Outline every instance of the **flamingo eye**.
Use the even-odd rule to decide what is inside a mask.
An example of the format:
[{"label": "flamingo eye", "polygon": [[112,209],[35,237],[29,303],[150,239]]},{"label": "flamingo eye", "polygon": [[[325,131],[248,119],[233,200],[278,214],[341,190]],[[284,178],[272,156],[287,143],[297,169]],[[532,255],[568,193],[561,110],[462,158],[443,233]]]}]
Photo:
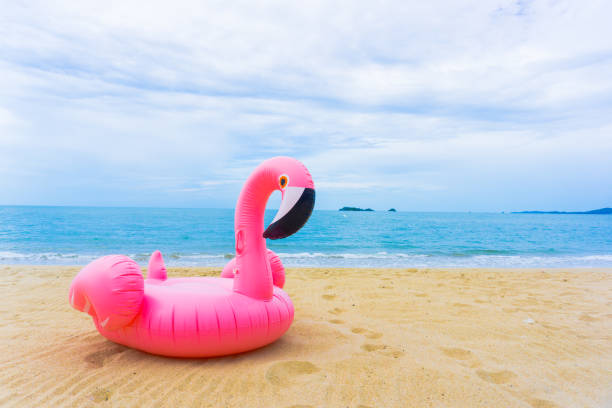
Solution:
[{"label": "flamingo eye", "polygon": [[279,185],[281,189],[284,189],[287,185],[289,180],[287,175],[281,175],[279,179]]}]

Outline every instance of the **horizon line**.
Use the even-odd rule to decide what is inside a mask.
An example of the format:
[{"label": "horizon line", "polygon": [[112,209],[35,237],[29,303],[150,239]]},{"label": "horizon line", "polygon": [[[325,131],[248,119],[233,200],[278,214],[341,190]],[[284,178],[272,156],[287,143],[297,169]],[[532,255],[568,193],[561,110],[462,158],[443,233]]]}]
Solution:
[{"label": "horizon line", "polygon": [[[219,210],[235,210],[235,207],[193,207],[187,206],[183,207],[171,206],[158,206],[136,205],[58,205],[36,204],[0,204],[0,207],[36,207],[59,208],[105,208],[128,209],[196,209]],[[493,213],[497,214],[502,213],[519,213],[527,211],[549,211],[572,212],[577,210],[487,210],[399,210],[395,206],[388,209],[374,210],[371,212],[393,212],[389,210],[392,208],[396,210],[395,212],[412,213]],[[337,212],[341,209],[318,209],[316,208],[312,211],[333,211]],[[266,208],[266,211],[278,210],[278,208]],[[357,212],[370,212],[368,211],[354,211]],[[598,209],[609,207],[599,207]],[[583,210],[587,212],[592,210]]]}]

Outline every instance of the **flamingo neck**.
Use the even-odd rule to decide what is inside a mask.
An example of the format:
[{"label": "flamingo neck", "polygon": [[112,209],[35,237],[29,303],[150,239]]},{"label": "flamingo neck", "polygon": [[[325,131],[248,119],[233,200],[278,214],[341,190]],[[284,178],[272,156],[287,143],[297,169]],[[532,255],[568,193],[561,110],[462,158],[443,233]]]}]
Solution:
[{"label": "flamingo neck", "polygon": [[267,300],[271,299],[273,294],[273,282],[271,270],[267,257],[266,241],[263,237],[264,225],[264,214],[267,201],[275,189],[270,186],[274,186],[275,175],[272,171],[261,166],[250,176],[241,192],[236,206],[235,219],[236,267],[234,282],[234,291],[241,293],[256,299]]}]

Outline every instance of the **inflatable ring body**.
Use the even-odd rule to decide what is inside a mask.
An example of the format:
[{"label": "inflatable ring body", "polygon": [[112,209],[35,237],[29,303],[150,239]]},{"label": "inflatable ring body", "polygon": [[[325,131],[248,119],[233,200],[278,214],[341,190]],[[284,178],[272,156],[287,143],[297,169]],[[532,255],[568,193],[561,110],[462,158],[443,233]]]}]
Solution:
[{"label": "inflatable ring body", "polygon": [[[70,295],[71,303],[75,308],[91,315],[98,331],[106,338],[120,344],[155,354],[178,357],[196,357],[217,356],[238,353],[260,347],[277,340],[291,325],[294,314],[294,308],[288,295],[280,287],[273,287],[273,297],[265,302],[233,291],[233,278],[202,277],[167,279],[144,279],[137,263],[125,256],[111,255],[94,261],[81,271],[75,280]],[[161,258],[161,254],[157,251],[151,259]]]}]

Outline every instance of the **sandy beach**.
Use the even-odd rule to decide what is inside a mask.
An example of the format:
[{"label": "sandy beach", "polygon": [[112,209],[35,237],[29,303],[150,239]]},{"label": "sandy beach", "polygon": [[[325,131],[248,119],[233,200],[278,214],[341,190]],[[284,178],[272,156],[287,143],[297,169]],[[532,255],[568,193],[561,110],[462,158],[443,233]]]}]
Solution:
[{"label": "sandy beach", "polygon": [[[591,407],[612,405],[612,270],[370,269],[288,269],[286,288],[297,309],[293,326],[279,341],[265,348],[235,356],[199,360],[160,358],[109,342],[97,333],[90,317],[71,308],[67,300],[68,286],[80,267],[36,266],[2,266],[2,299],[0,303],[0,406],[66,406],[339,407]],[[220,268],[169,268],[169,276],[219,275]]]}]

